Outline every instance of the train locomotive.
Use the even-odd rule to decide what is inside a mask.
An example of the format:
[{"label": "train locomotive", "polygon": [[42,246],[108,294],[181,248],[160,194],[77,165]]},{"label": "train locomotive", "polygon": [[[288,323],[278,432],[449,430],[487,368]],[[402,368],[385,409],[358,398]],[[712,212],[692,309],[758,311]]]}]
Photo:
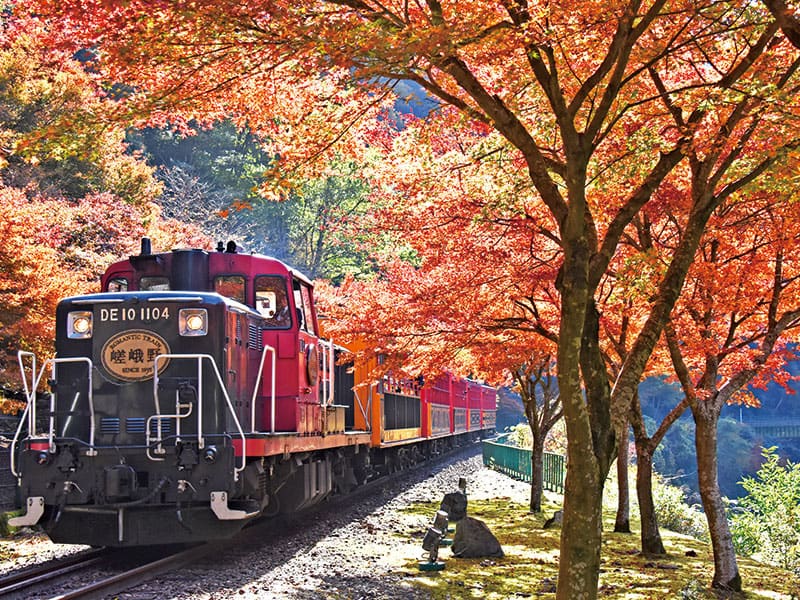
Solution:
[{"label": "train locomotive", "polygon": [[9,521],[12,526],[41,526],[54,542],[121,547],[211,540],[232,536],[255,517],[297,511],[337,493],[345,493],[377,476],[423,460],[450,447],[494,432],[497,392],[489,386],[444,374],[426,381],[385,376],[372,382],[369,365],[355,368],[344,359],[348,352],[321,337],[311,281],[275,258],[241,252],[232,242],[213,251],[191,249],[154,253],[144,238],[140,254],[112,264],[101,277],[101,292],[63,299],[57,307],[56,356],[38,364],[37,357],[24,351],[18,357],[28,402],[11,446],[11,464],[24,514]]}]

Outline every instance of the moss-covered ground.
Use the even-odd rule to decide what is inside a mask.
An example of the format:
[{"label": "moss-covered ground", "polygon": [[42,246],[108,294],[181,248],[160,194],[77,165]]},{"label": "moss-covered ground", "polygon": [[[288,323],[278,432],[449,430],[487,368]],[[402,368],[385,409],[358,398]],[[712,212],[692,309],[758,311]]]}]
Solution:
[{"label": "moss-covered ground", "polygon": [[[453,557],[446,546],[439,551],[439,559],[445,563],[444,571],[423,573],[416,562],[408,562],[404,567],[404,574],[415,585],[428,591],[433,598],[473,599],[554,598],[558,571],[559,528],[543,529],[543,522],[560,507],[552,504],[545,506],[541,514],[529,514],[528,507],[504,498],[488,500],[469,500],[468,514],[485,522],[501,543],[505,554],[504,558],[462,559]],[[709,588],[713,570],[713,559],[710,546],[704,542],[665,530],[661,531],[668,555],[657,559],[645,557],[639,553],[638,523],[632,522],[632,534],[613,533],[614,514],[606,511],[605,517],[599,597],[625,599],[714,599],[723,598],[800,600],[800,581],[792,573],[744,558],[739,558],[739,566],[745,590],[743,594],[717,596]],[[437,503],[421,503],[412,506],[407,510],[433,516],[438,508]]]}]

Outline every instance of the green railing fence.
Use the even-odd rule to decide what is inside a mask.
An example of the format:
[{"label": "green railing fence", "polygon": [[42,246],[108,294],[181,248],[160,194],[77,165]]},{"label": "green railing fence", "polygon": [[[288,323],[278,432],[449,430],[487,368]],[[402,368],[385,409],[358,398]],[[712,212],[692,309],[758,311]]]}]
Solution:
[{"label": "green railing fence", "polygon": [[[484,465],[526,482],[530,482],[532,473],[531,456],[531,450],[504,444],[505,436],[498,436],[496,439],[483,441],[483,459]],[[545,452],[543,458],[543,487],[547,490],[563,494],[564,488],[565,466],[565,459],[563,455]]]}]

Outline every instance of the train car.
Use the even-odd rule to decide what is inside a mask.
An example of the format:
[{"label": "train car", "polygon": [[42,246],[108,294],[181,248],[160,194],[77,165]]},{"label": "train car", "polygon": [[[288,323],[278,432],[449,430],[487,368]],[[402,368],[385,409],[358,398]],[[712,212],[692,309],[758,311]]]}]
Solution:
[{"label": "train car", "polygon": [[467,380],[450,377],[451,392],[453,399],[452,415],[453,415],[452,421],[453,427],[450,433],[457,434],[468,431],[468,398],[467,394],[468,384]]},{"label": "train car", "polygon": [[494,433],[496,429],[496,419],[498,400],[498,394],[496,388],[483,384],[481,398],[481,422],[480,427],[482,431],[487,432]]},{"label": "train car", "polygon": [[483,397],[484,386],[477,382],[469,381],[467,383],[468,424],[468,431],[482,430],[482,425]]},{"label": "train car", "polygon": [[[276,259],[239,252],[234,243],[211,251],[193,249],[154,253],[145,239],[140,254],[110,265],[102,278],[100,293],[63,299],[57,307],[56,355],[38,366],[36,356],[19,352],[28,404],[11,447],[11,468],[18,481],[25,514],[10,521],[13,526],[41,525],[53,541],[104,546],[128,546],[201,541],[231,536],[256,516],[296,511],[348,490],[381,473],[424,459],[441,447],[432,437],[452,437],[453,411],[467,400],[441,396],[429,404],[422,380],[384,378],[370,382],[369,371],[336,364],[347,351],[321,338],[310,280]],[[437,407],[436,419],[451,417],[445,428],[431,428],[431,407]],[[46,399],[37,393],[44,381],[50,389]]]},{"label": "train car", "polygon": [[425,386],[424,401],[424,407],[427,417],[427,427],[425,431],[427,436],[433,439],[451,435],[453,431],[453,392],[450,374],[445,373],[433,379]]},{"label": "train car", "polygon": [[[380,370],[381,356],[354,368],[352,363],[340,358],[336,361],[336,381],[348,380],[339,397],[351,397],[346,402],[348,411],[347,424],[370,429],[372,449],[370,469],[380,474],[404,467],[425,457],[438,454],[452,447],[492,434],[495,427],[484,429],[477,426],[470,431],[464,428],[455,435],[453,431],[454,411],[465,401],[456,394],[464,394],[468,383],[447,373],[431,378],[399,376],[389,373],[375,379],[373,373]],[[364,350],[363,344],[357,343],[347,349],[341,348],[351,354]],[[485,387],[475,382],[468,382],[477,389]],[[486,410],[496,411],[496,407],[492,406]],[[372,423],[380,425],[372,428]]]}]

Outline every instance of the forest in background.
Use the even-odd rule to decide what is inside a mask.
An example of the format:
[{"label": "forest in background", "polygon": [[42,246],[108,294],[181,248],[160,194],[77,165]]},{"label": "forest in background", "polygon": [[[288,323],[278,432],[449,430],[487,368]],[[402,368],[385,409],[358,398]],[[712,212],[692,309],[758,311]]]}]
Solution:
[{"label": "forest in background", "polygon": [[[379,348],[399,349],[412,369],[446,365],[492,376],[555,356],[570,445],[559,598],[596,594],[600,539],[598,500],[616,448],[616,437],[643,375],[674,370],[696,422],[700,483],[715,550],[714,588],[738,589],[741,585],[715,483],[717,430],[723,407],[730,401],[752,402],[746,383],[776,377],[794,351],[785,339],[797,323],[793,187],[784,184],[795,165],[792,46],[777,33],[791,28],[759,6],[703,4],[672,12],[661,3],[623,6],[598,28],[593,7],[574,7],[540,31],[542,15],[486,2],[488,11],[445,13],[438,1],[386,18],[364,5],[315,13],[291,3],[249,15],[237,4],[219,22],[199,4],[154,13],[135,2],[126,5],[126,15],[142,10],[142,18],[126,20],[105,4],[88,13],[79,2],[34,2],[36,18],[54,16],[45,35],[54,46],[101,47],[100,67],[134,91],[127,116],[162,123],[173,110],[183,127],[192,127],[191,115],[202,115],[203,125],[228,115],[272,149],[258,192],[302,199],[308,183],[350,174],[353,163],[370,179],[370,211],[359,232],[382,279],[365,282],[345,277],[329,308],[350,310],[349,328]],[[52,179],[40,170],[51,156],[91,158],[91,146],[77,149],[69,135],[104,110],[82,114],[80,100],[59,119],[45,118],[39,136],[9,132],[9,196],[53,211]],[[388,128],[389,81],[415,79],[442,103],[431,117]],[[64,241],[43,226],[37,241],[54,254],[26,259],[63,268]],[[640,466],[652,458],[658,439],[641,425],[642,415],[631,411]],[[24,301],[26,290],[9,288],[26,314],[4,313],[5,334],[38,316]],[[130,221],[145,231],[163,218],[139,211]],[[172,189],[180,192],[194,175],[181,167]],[[230,217],[231,208],[198,206],[208,216]],[[143,207],[146,203],[118,186],[122,202]],[[229,199],[232,209],[248,208],[247,193]],[[111,215],[109,203],[96,205],[92,220]],[[64,189],[68,207],[80,206],[81,198]],[[642,526],[644,551],[659,553],[649,541]],[[340,214],[331,223],[344,232],[347,219]],[[87,181],[93,170],[80,168],[77,181]],[[484,23],[487,13],[499,18],[497,26]],[[98,178],[90,192],[103,191]]]}]

